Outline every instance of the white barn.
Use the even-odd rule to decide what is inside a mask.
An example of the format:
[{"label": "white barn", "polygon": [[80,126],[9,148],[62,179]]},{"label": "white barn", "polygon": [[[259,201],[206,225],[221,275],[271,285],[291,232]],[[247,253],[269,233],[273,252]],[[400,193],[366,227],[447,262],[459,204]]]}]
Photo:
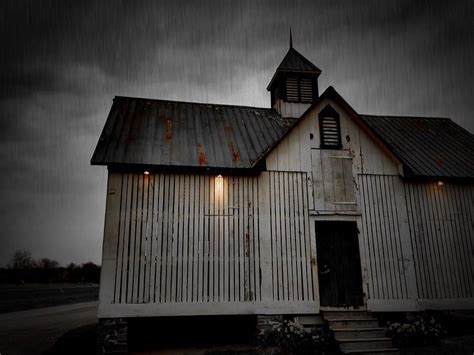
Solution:
[{"label": "white barn", "polygon": [[116,97],[92,159],[92,164],[108,166],[108,181],[99,308],[99,318],[105,320],[144,317],[248,314],[261,315],[288,314],[299,315],[319,315],[323,310],[360,309],[371,311],[400,311],[474,309],[474,136],[448,119],[360,115],[331,86],[319,95],[317,79],[321,71],[291,46],[267,87],[271,94],[271,108],[260,108],[123,97]]}]

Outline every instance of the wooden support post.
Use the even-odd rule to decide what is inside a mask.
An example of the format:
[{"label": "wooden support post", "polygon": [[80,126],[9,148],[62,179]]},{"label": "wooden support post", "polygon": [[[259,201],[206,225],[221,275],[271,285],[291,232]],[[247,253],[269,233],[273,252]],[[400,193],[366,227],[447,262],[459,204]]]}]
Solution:
[{"label": "wooden support post", "polygon": [[100,294],[99,298],[101,303],[114,303],[115,281],[115,270],[116,266],[117,250],[119,231],[120,207],[122,176],[121,174],[109,172],[108,180],[105,221],[102,262],[101,273]]}]

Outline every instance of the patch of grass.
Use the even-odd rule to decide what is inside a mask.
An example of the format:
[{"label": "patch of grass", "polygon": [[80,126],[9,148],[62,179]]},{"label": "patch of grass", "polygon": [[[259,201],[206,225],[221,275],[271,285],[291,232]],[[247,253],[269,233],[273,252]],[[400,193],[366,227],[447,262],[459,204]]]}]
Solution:
[{"label": "patch of grass", "polygon": [[50,284],[50,285],[38,287],[37,285],[24,285],[16,287],[4,287],[0,288],[0,313],[11,312],[30,309],[56,306],[81,302],[98,301],[98,285],[83,285],[79,284],[65,285],[60,285]]}]

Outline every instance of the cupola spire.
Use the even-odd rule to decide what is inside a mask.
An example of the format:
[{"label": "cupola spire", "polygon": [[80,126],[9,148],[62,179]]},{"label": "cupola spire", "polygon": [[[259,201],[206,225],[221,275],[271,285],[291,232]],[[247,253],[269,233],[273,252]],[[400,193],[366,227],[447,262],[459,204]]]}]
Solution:
[{"label": "cupola spire", "polygon": [[292,35],[291,26],[290,27],[290,41],[289,48],[292,49],[293,47]]}]

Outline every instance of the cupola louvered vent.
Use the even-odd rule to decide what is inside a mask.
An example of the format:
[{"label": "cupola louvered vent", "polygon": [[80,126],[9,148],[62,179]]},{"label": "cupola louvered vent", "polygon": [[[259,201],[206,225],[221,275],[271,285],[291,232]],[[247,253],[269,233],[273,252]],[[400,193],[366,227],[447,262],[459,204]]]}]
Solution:
[{"label": "cupola louvered vent", "polygon": [[313,100],[313,96],[312,81],[309,79],[301,79],[300,84],[301,103],[302,102],[307,102],[311,103]]},{"label": "cupola louvered vent", "polygon": [[340,129],[339,114],[328,104],[319,114],[319,122],[321,145],[320,143],[321,148],[336,149],[341,148],[341,136]]},{"label": "cupola louvered vent", "polygon": [[298,79],[294,78],[288,78],[286,82],[286,87],[287,101],[293,101],[295,102],[299,101]]},{"label": "cupola louvered vent", "polygon": [[286,79],[286,101],[291,102],[313,103],[313,83],[311,79],[294,77],[290,77]]}]

